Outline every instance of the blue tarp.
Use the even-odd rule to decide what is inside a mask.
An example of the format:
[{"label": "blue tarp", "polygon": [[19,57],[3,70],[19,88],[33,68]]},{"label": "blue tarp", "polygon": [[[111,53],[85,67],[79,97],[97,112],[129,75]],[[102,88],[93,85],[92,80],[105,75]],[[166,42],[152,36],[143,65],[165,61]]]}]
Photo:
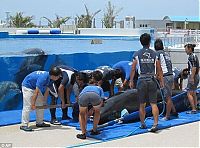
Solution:
[{"label": "blue tarp", "polygon": [[[140,134],[148,132],[148,130],[146,129],[141,129],[139,128],[140,124],[140,122],[133,122],[135,123],[121,124],[114,124],[116,125],[106,127],[101,129],[101,134],[95,136],[91,135],[88,132],[87,136],[90,137],[100,140],[108,140],[123,137]],[[175,118],[171,120],[165,121],[161,119],[164,117],[160,117],[158,126],[159,130],[168,128],[174,126],[191,123],[193,122],[200,121],[200,112],[196,114],[186,114],[186,112],[183,112],[179,113],[179,118]],[[151,116],[150,118],[147,118],[145,122],[147,126],[147,128],[151,128],[153,124],[153,120]],[[88,123],[87,130],[93,129],[92,128],[92,123]],[[80,128],[79,124],[74,124],[72,125],[76,125],[76,129],[80,130]],[[70,125],[73,123],[70,123],[66,125]]]}]

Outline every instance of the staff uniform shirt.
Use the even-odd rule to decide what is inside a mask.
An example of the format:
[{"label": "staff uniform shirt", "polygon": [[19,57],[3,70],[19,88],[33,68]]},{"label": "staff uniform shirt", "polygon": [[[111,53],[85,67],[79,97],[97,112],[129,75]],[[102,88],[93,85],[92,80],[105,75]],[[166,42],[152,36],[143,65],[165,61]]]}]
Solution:
[{"label": "staff uniform shirt", "polygon": [[102,88],[98,86],[94,85],[88,85],[90,86],[86,86],[81,92],[79,96],[79,97],[83,94],[87,93],[88,92],[93,92],[97,94],[102,98],[104,98],[104,93]]},{"label": "staff uniform shirt", "polygon": [[150,76],[155,76],[156,72],[156,64],[155,66],[157,59],[158,61],[157,53],[151,49],[147,49],[143,48],[142,49],[134,53],[136,54],[133,55],[133,59],[138,61],[137,63],[138,73],[141,77],[141,75]]},{"label": "staff uniform shirt", "polygon": [[61,69],[62,73],[61,80],[62,78],[61,83],[64,87],[65,86],[69,85],[71,81],[71,77],[72,75],[76,70],[70,67],[63,65],[59,66],[57,66]]},{"label": "staff uniform shirt", "polygon": [[123,75],[124,76],[126,80],[130,80],[130,75],[132,64],[132,62],[130,61],[121,61],[119,62],[115,64],[114,64],[112,68],[115,69],[120,69],[122,71]]},{"label": "staff uniform shirt", "polygon": [[37,89],[36,88],[37,86],[40,90],[42,94],[43,92],[43,95],[50,82],[50,77],[49,72],[43,71],[36,71],[34,72],[33,72],[26,76],[22,83],[22,86],[29,88],[33,90]]},{"label": "staff uniform shirt", "polygon": [[160,60],[162,69],[163,71],[164,76],[173,75],[172,66],[171,60],[169,55],[165,52],[163,50],[159,50],[157,51],[158,55],[158,59]]},{"label": "staff uniform shirt", "polygon": [[188,58],[188,68],[191,75],[192,71],[192,67],[196,67],[197,68],[195,74],[196,76],[199,72],[199,60],[196,54],[195,53],[191,53]]}]

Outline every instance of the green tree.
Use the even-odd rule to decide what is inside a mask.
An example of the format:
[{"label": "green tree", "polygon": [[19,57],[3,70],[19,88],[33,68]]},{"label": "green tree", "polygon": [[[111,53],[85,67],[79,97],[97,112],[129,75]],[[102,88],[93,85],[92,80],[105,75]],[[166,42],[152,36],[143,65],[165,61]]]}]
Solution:
[{"label": "green tree", "polygon": [[79,16],[77,16],[78,20],[77,21],[77,27],[80,28],[91,28],[92,26],[92,21],[95,15],[99,13],[101,10],[96,11],[95,13],[91,14],[90,13],[86,5],[83,6],[85,6],[86,14],[83,14]]},{"label": "green tree", "polygon": [[23,16],[23,12],[17,12],[16,15],[12,16],[10,16],[11,24],[12,27],[16,27],[18,28],[22,27],[26,28],[30,27],[34,27],[36,26],[32,21],[34,17],[35,16]]},{"label": "green tree", "polygon": [[118,16],[119,12],[123,9],[121,8],[117,10],[116,11],[116,7],[113,5],[112,5],[110,1],[108,1],[108,5],[106,11],[106,13],[104,13],[103,23],[106,28],[113,28],[114,24],[114,19],[115,21],[116,16]]},{"label": "green tree", "polygon": [[51,28],[60,28],[61,25],[66,23],[71,17],[60,17],[59,15],[55,14],[56,15],[56,19],[54,20],[50,20],[49,18],[45,17],[40,17],[46,19],[48,22]]}]

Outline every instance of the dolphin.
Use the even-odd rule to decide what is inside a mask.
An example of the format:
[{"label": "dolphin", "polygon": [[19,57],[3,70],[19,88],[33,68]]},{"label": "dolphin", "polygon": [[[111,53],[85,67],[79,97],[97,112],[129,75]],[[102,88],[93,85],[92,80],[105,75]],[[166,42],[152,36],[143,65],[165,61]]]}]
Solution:
[{"label": "dolphin", "polygon": [[45,53],[42,49],[38,48],[28,48],[30,49],[26,49],[22,51],[22,53],[27,54],[34,54],[41,55],[45,55]]},{"label": "dolphin", "polygon": [[[100,120],[99,124],[101,124],[105,123],[109,121],[116,120],[114,119],[120,118],[121,114],[121,112],[123,109],[127,109],[129,113],[131,113],[139,110],[139,105],[137,99],[137,89],[131,89],[123,92],[108,99],[104,102],[104,106],[101,108],[100,113]],[[187,97],[186,93],[187,92],[174,90],[172,96],[176,96],[180,94],[179,99],[180,97],[184,98],[181,100],[180,98],[179,103],[175,102],[176,103],[177,111],[181,111],[186,110],[187,107],[189,106]],[[157,91],[158,101],[158,106],[161,113],[163,105],[163,103],[162,102],[164,98],[163,97],[165,96],[162,96],[160,90]],[[147,112],[147,116],[151,116],[151,112]],[[148,106],[150,105],[148,102],[146,106]],[[139,118],[138,116],[137,120]]]},{"label": "dolphin", "polygon": [[8,101],[6,100],[4,99],[6,98],[11,98],[11,97],[21,93],[21,90],[19,89],[19,85],[14,82],[10,81],[4,81],[0,82],[0,102],[4,101]]},{"label": "dolphin", "polygon": [[[177,112],[180,112],[188,110],[190,108],[190,104],[187,97],[187,92],[185,91],[179,91],[181,92],[176,95],[172,97],[172,100]],[[139,121],[139,111],[134,111],[136,112],[133,112],[129,114],[128,115],[123,117],[123,119],[121,119],[122,124],[123,123],[127,123]],[[146,112],[146,117],[148,117],[152,116],[152,110],[151,106],[148,106],[145,108]],[[161,113],[161,110],[162,112],[164,106],[160,103],[158,103],[159,112]],[[200,97],[200,93],[197,93],[197,98],[199,101]],[[197,89],[200,90],[200,88]]]},{"label": "dolphin", "polygon": [[27,49],[22,52],[26,54],[29,56],[26,56],[24,60],[20,66],[19,70],[15,73],[15,76],[14,81],[19,85],[21,85],[22,82],[26,75],[27,75],[34,71],[40,70],[44,70],[44,68],[47,58],[47,56],[43,50],[38,48],[29,48],[31,49]]}]

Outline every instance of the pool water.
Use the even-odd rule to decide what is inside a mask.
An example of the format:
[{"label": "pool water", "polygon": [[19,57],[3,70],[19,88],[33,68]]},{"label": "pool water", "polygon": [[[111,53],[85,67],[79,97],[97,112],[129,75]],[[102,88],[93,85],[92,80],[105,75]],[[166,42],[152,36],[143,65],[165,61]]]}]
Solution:
[{"label": "pool water", "polygon": [[24,38],[20,38],[12,39],[14,38],[9,38],[7,39],[0,39],[0,55],[18,54],[24,50],[26,49],[33,48],[40,48],[44,50],[47,54],[63,54],[84,53],[82,52],[91,53],[99,53],[110,52],[129,51],[133,51],[137,50],[142,47],[141,46],[137,38],[133,38],[129,39],[129,38],[123,40],[117,39],[111,40],[113,39],[102,39],[102,44],[91,44],[91,42],[93,38],[87,39],[75,39],[55,38],[54,39],[48,38],[50,39],[36,38],[29,39]]},{"label": "pool water", "polygon": [[[95,67],[106,65],[111,66],[120,61],[127,60],[131,60],[134,52],[135,51],[141,48],[141,46],[138,39],[106,39],[102,38],[102,44],[91,44],[92,38],[82,39],[57,39],[27,38],[9,38],[7,39],[0,39],[0,68],[1,66],[0,75],[0,111],[19,109],[22,109],[22,104],[21,83],[25,76],[33,71],[40,70],[44,70],[48,71],[50,67],[54,64],[58,65],[62,64],[67,65],[73,67],[78,70],[91,70],[97,68]],[[43,49],[46,54],[44,55],[28,55],[23,53],[23,51],[30,48],[39,48]],[[75,100],[71,100],[72,103]]]}]

